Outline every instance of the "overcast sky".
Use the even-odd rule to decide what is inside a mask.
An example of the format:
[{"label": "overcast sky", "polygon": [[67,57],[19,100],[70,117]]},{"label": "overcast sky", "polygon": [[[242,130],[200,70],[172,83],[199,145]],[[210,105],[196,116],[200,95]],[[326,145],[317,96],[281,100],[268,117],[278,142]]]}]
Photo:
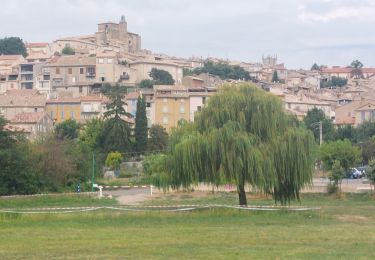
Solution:
[{"label": "overcast sky", "polygon": [[211,56],[252,62],[261,60],[262,55],[277,54],[280,62],[284,62],[288,68],[309,68],[315,62],[319,64],[347,66],[353,59],[359,59],[367,66],[375,66],[375,34],[373,29],[375,22],[375,0],[369,0],[104,0],[0,0],[0,37],[9,36],[18,36],[29,42],[50,42],[60,37],[93,34],[97,28],[97,23],[108,21],[118,22],[123,13],[128,23],[128,30],[142,35],[142,48],[149,49],[156,53],[162,53],[182,57],[199,56],[206,57]]}]

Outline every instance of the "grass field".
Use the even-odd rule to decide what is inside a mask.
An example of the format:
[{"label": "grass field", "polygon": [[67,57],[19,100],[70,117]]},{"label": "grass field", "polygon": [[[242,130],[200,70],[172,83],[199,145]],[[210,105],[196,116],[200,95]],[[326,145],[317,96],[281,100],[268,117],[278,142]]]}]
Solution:
[{"label": "grass field", "polygon": [[[0,214],[0,259],[24,258],[31,259],[49,259],[53,258],[68,259],[193,259],[307,259],[375,259],[375,199],[365,194],[347,195],[340,199],[326,195],[309,194],[302,197],[301,206],[322,206],[321,211],[293,212],[252,212],[230,209],[209,209],[190,212],[130,212],[100,211],[83,213],[31,215],[13,214]],[[224,204],[236,204],[236,194],[212,194],[204,197],[185,194],[181,195],[169,195],[147,203],[150,204],[205,204],[209,203]],[[76,206],[101,205],[112,205],[116,203],[112,200],[97,201],[86,197],[71,197],[67,199],[45,199],[36,198],[23,202],[0,201],[0,207],[7,208],[14,206],[23,207],[26,203],[30,208],[36,205],[51,206],[68,206],[73,200]],[[250,197],[250,204],[273,204],[272,200],[256,197]]]}]

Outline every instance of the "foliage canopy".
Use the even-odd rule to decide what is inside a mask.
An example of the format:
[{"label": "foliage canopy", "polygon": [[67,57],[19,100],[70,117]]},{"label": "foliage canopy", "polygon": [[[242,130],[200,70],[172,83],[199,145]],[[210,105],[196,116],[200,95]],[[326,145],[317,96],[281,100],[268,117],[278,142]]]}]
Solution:
[{"label": "foliage canopy", "polygon": [[202,182],[218,185],[229,182],[237,185],[240,205],[246,205],[245,183],[274,196],[275,200],[284,204],[293,199],[299,199],[299,190],[312,181],[314,154],[314,141],[311,132],[295,125],[291,119],[283,110],[281,102],[275,97],[246,83],[239,85],[225,85],[218,94],[210,98],[208,105],[198,114],[194,123],[185,123],[180,127],[173,130],[170,139],[170,146],[166,160],[166,171],[169,175],[168,184],[175,188],[186,187]]}]

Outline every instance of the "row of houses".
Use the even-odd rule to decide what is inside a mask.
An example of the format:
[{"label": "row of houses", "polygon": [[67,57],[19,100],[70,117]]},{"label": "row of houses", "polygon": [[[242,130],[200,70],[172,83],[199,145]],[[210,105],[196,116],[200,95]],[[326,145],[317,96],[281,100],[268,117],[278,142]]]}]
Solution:
[{"label": "row of houses", "polygon": [[[52,129],[54,125],[69,119],[72,119],[84,124],[89,120],[96,118],[102,118],[109,100],[108,98],[100,94],[92,94],[79,97],[67,97],[49,98],[44,94],[34,89],[16,89],[8,90],[0,96],[0,115],[9,121],[9,127],[16,131],[23,131],[32,139],[47,133]],[[146,100],[146,112],[149,127],[154,124],[161,124],[167,131],[176,126],[180,120],[194,121],[195,113],[201,109],[206,103],[210,96],[217,90],[213,88],[208,88],[203,85],[203,80],[192,77],[190,86],[178,85],[157,85],[152,89],[139,90],[126,94],[125,99],[126,106],[125,110],[132,114],[133,118],[124,118],[130,125],[134,125],[134,119],[136,112],[138,97],[143,96]]]},{"label": "row of houses", "polygon": [[93,93],[100,86],[104,83],[115,84],[124,84],[128,86],[134,86],[141,81],[145,79],[150,79],[149,72],[154,68],[162,69],[169,72],[177,83],[181,83],[183,76],[183,66],[167,61],[153,60],[149,57],[132,61],[127,56],[111,51],[98,53],[95,55],[73,55],[53,56],[45,61],[37,61],[29,62],[20,55],[0,55],[0,93],[15,89],[35,89],[50,96],[71,97],[75,98]]}]

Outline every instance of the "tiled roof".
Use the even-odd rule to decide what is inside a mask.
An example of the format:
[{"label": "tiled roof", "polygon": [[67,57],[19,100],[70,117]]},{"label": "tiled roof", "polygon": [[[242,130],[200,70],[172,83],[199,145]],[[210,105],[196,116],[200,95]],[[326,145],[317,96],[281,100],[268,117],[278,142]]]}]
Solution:
[{"label": "tiled roof", "polygon": [[108,51],[110,52],[100,52],[96,54],[96,57],[99,58],[106,58],[108,57],[113,58],[117,57],[117,53],[113,51]]},{"label": "tiled roof", "polygon": [[333,68],[323,68],[322,71],[324,73],[351,73],[352,69],[353,68],[349,68],[345,67],[346,68],[339,67],[335,67]]},{"label": "tiled roof", "polygon": [[21,90],[15,89],[13,90],[9,90],[5,93],[1,95],[0,96],[0,107],[44,107],[46,103],[46,96],[45,96],[41,94],[36,90]]},{"label": "tiled roof", "polygon": [[96,65],[96,58],[94,57],[83,56],[77,55],[67,55],[65,56],[55,57],[55,58],[51,60],[50,65],[51,67],[62,66],[73,66],[92,65],[92,66]]},{"label": "tiled roof", "polygon": [[10,124],[6,124],[8,125],[5,125],[5,129],[6,131],[15,132],[29,132],[31,131],[23,127],[15,125]]},{"label": "tiled roof", "polygon": [[41,52],[34,52],[30,54],[26,57],[26,60],[39,59],[46,59],[51,58],[52,55],[49,55],[45,53]]},{"label": "tiled roof", "polygon": [[89,96],[84,96],[80,98],[82,102],[83,101],[94,101],[103,102],[107,100],[108,100],[108,98],[104,96],[94,95],[87,95]]},{"label": "tiled roof", "polygon": [[55,99],[49,99],[45,102],[48,104],[52,104],[67,103],[79,103],[81,102],[80,98],[57,98]]},{"label": "tiled roof", "polygon": [[15,60],[19,59],[23,57],[22,55],[0,55],[0,61],[5,60]]},{"label": "tiled roof", "polygon": [[355,123],[355,117],[348,117],[348,116],[343,118],[337,119],[335,120],[335,124],[338,125],[354,125]]},{"label": "tiled roof", "polygon": [[288,103],[302,104],[317,105],[329,105],[329,103],[325,102],[323,102],[316,100],[308,98],[304,96],[299,97],[294,95],[285,95],[285,102]]},{"label": "tiled roof", "polygon": [[[323,68],[322,71],[324,73],[351,73],[353,69],[354,68],[348,67],[336,67],[332,68]],[[375,73],[375,68],[361,68],[362,73]]]},{"label": "tiled roof", "polygon": [[48,43],[27,43],[26,46],[26,48],[41,47],[47,47],[48,45]]},{"label": "tiled roof", "polygon": [[131,92],[129,93],[125,96],[126,101],[127,100],[134,99],[138,99],[139,95],[139,93],[137,92]]},{"label": "tiled roof", "polygon": [[36,123],[40,121],[45,115],[46,117],[46,112],[31,112],[29,113],[22,113],[15,115],[16,116],[9,121],[12,123]]}]

